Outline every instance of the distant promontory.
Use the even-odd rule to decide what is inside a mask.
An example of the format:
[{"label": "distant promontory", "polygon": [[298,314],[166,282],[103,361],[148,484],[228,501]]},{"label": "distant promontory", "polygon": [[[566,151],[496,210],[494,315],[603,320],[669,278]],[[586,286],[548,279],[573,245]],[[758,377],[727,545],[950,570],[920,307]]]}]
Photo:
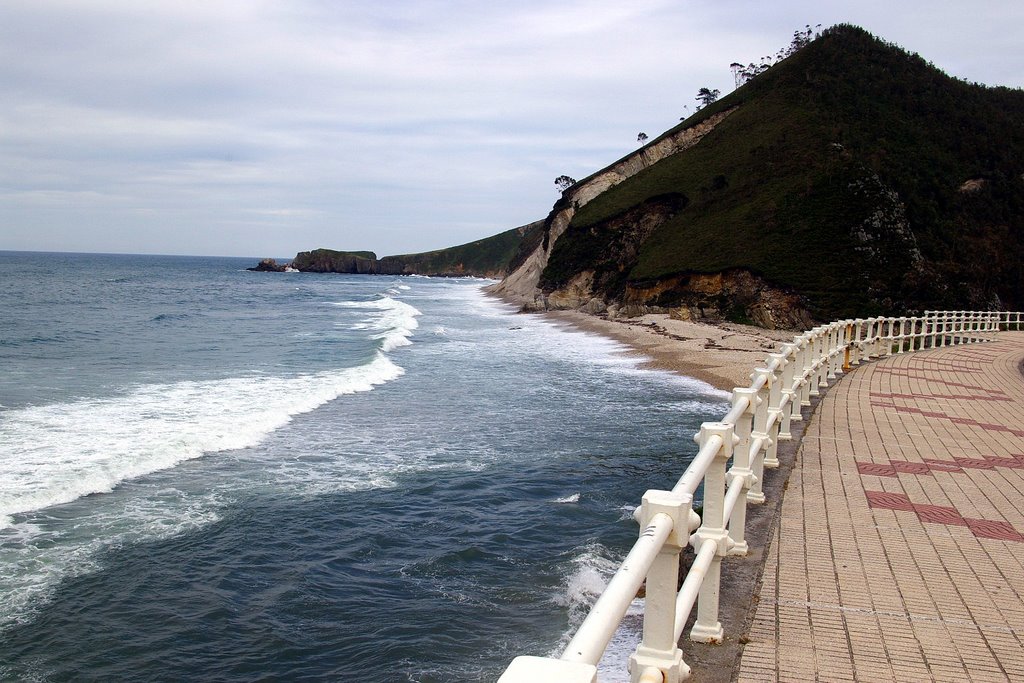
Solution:
[{"label": "distant promontory", "polygon": [[519,264],[514,260],[525,242],[539,238],[544,222],[538,221],[477,241],[441,250],[413,254],[378,257],[371,251],[342,251],[322,248],[298,253],[290,264],[279,264],[273,259],[264,259],[256,266],[247,270],[283,272],[289,269],[304,272],[362,274],[403,275],[413,274],[446,277],[470,276],[497,279],[503,278]]}]

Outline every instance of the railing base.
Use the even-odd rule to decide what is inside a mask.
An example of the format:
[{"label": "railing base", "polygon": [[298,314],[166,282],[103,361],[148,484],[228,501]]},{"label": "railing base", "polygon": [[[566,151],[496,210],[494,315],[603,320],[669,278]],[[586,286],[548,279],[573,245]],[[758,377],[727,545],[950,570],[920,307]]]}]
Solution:
[{"label": "railing base", "polygon": [[716,622],[714,626],[706,627],[698,625],[694,625],[690,632],[690,640],[702,643],[721,643],[724,638],[724,631],[720,622]]},{"label": "railing base", "polygon": [[746,556],[749,551],[749,546],[746,540],[738,542],[731,546],[727,554],[729,556]]},{"label": "railing base", "polygon": [[642,675],[647,669],[652,668],[658,670],[661,674],[660,680],[664,683],[679,683],[689,678],[691,668],[682,660],[682,651],[677,647],[671,652],[655,650],[650,650],[641,646],[634,654],[630,656],[629,665],[632,681],[638,681],[642,679]]}]

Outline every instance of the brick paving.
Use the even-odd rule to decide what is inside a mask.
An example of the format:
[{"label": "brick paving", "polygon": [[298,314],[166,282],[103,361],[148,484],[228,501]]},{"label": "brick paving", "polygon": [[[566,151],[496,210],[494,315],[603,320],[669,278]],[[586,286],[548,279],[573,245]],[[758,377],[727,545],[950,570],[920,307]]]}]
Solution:
[{"label": "brick paving", "polygon": [[1019,370],[1024,357],[1024,332],[1003,332],[995,342],[896,355],[857,367],[829,390],[819,405],[804,435],[765,562],[762,587],[738,671],[738,681],[1024,681],[1024,381]]}]

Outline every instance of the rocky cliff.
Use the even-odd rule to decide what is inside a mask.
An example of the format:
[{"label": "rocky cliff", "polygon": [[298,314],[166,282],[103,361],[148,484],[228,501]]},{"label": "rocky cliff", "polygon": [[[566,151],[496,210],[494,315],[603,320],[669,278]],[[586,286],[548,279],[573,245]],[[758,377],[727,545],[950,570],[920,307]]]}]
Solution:
[{"label": "rocky cliff", "polygon": [[[551,252],[556,242],[572,222],[577,211],[602,193],[656,164],[663,159],[695,145],[732,111],[726,110],[692,126],[669,132],[657,138],[639,150],[566,189],[543,223],[542,240],[519,255],[519,266],[492,290],[496,294],[519,303],[527,310],[540,310],[551,307],[540,287],[541,275],[549,263]],[[553,307],[560,308],[570,307],[556,302]]]}]

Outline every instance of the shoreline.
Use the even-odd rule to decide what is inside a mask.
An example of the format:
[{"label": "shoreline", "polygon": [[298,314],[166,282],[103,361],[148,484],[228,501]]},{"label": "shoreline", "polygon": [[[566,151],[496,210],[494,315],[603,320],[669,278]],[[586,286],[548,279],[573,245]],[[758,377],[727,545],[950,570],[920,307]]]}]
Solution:
[{"label": "shoreline", "polygon": [[753,369],[763,366],[767,355],[776,351],[781,343],[791,341],[798,332],[791,330],[767,330],[752,326],[733,323],[714,324],[673,319],[668,314],[648,314],[637,318],[610,320],[574,310],[541,311],[545,317],[575,328],[607,337],[625,344],[637,354],[647,358],[644,366],[673,372],[700,380],[724,391],[749,386]]}]

